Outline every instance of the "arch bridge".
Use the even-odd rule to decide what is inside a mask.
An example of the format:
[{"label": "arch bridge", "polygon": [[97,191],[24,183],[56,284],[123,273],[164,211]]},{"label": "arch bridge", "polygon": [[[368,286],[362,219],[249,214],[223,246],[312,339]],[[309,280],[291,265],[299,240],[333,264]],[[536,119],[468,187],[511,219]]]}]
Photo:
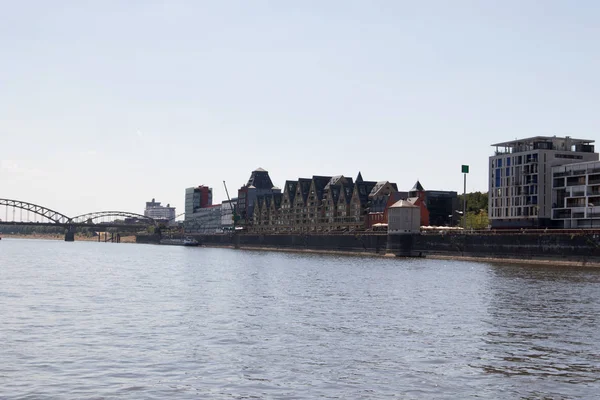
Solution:
[{"label": "arch bridge", "polygon": [[[111,227],[124,228],[128,228],[144,226],[154,226],[158,225],[155,219],[139,214],[123,211],[104,211],[88,213],[72,217],[66,215],[46,207],[32,203],[18,200],[0,198],[0,207],[5,206],[4,221],[0,212],[0,224],[9,225],[32,225],[61,226],[65,228],[65,241],[74,241],[74,233],[76,227],[89,227],[93,226],[107,228]],[[12,208],[12,220],[9,220],[9,209]],[[17,222],[17,220],[17,209],[19,214]],[[33,214],[33,221],[30,219]],[[24,211],[27,214],[23,216]]]}]

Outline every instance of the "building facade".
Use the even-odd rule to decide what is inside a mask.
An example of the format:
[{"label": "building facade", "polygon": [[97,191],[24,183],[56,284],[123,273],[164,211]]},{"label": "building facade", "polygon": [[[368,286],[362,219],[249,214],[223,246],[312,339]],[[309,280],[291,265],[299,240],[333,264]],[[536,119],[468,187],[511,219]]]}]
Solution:
[{"label": "building facade", "polygon": [[320,176],[316,175],[311,178],[301,178],[295,181],[286,181],[283,193],[275,193],[257,196],[251,219],[251,224],[247,224],[247,229],[257,232],[272,233],[298,233],[365,230],[369,227],[369,208],[376,199],[378,205],[382,202],[381,197],[397,192],[396,184],[385,181],[364,181],[360,173],[356,180],[342,175],[334,176]]},{"label": "building facade", "polygon": [[185,233],[206,234],[214,234],[223,232],[221,217],[221,212],[222,208],[221,204],[204,207],[197,210],[194,213],[185,215],[184,226]]},{"label": "building facade", "polygon": [[185,215],[192,214],[198,209],[207,207],[212,205],[212,189],[207,186],[201,185],[202,186],[187,188],[185,192]]},{"label": "building facade", "polygon": [[175,207],[170,207],[170,203],[165,206],[161,206],[161,202],[156,202],[154,197],[151,202],[147,202],[144,211],[144,216],[152,218],[160,222],[165,222],[173,224],[175,223],[176,214]]},{"label": "building facade", "polygon": [[230,200],[224,200],[221,205],[221,225],[224,231],[231,230],[234,225],[234,212],[237,208],[237,198],[234,198]]},{"label": "building facade", "polygon": [[256,170],[252,171],[251,175],[247,183],[238,190],[238,211],[241,225],[252,225],[253,223],[254,210],[257,199],[257,197],[262,196],[271,195],[275,193],[281,193],[281,189],[274,186],[267,171],[261,168],[257,168]]},{"label": "building facade", "polygon": [[213,234],[222,232],[221,223],[221,205],[212,205],[212,188],[202,185],[197,187],[187,188],[185,194],[185,210],[184,229],[186,233],[209,234]]},{"label": "building facade", "polygon": [[494,155],[489,157],[489,195],[488,214],[492,228],[511,228],[544,227],[553,226],[552,219],[553,208],[552,195],[552,167],[579,162],[598,160],[598,154],[594,152],[594,140],[578,139],[567,137],[559,137],[537,136],[529,138],[494,144],[495,150]]},{"label": "building facade", "polygon": [[590,162],[570,164],[552,168],[552,219],[557,222],[558,227],[566,229],[580,229],[591,228],[598,229],[600,225],[600,162]]},{"label": "building facade", "polygon": [[422,216],[418,206],[406,200],[400,200],[389,207],[389,221],[388,234],[399,234],[416,233],[420,232],[421,220]]}]

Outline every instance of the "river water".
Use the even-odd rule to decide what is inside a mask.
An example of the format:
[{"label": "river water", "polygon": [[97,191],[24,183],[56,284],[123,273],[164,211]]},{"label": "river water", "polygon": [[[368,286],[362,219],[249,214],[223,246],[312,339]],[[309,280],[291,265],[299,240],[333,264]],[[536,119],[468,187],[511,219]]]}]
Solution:
[{"label": "river water", "polygon": [[600,270],[432,260],[410,260],[126,244],[5,239],[0,242],[0,398],[31,399],[140,399],[191,398],[224,399],[361,399],[551,398],[556,399],[597,398],[600,388]]}]

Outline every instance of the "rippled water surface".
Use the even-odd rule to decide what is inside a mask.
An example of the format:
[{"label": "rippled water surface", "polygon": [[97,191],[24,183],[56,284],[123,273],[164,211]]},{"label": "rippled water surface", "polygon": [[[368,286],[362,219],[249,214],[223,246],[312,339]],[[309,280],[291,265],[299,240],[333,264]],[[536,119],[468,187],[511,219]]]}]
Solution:
[{"label": "rippled water surface", "polygon": [[600,390],[600,270],[425,260],[382,259],[164,246],[3,239],[0,244],[0,398],[63,399],[96,398],[140,399],[191,398],[339,399],[424,398],[448,399],[471,398],[596,398]]}]

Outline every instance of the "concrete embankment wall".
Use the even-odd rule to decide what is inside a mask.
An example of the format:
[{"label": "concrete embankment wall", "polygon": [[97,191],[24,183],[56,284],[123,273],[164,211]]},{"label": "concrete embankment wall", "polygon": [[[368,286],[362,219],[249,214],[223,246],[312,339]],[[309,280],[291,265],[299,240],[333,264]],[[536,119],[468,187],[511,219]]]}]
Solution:
[{"label": "concrete embankment wall", "polygon": [[[193,235],[202,245],[247,248],[270,248],[286,250],[304,250],[328,252],[338,252],[406,256],[453,257],[483,258],[513,260],[536,260],[559,261],[584,264],[600,264],[600,234],[582,232],[568,233],[550,232],[533,233],[449,233],[445,234],[429,233],[411,235],[349,234],[343,235],[265,235],[251,234]],[[153,236],[144,238],[139,236],[136,241],[143,243],[157,243],[158,239]]]},{"label": "concrete embankment wall", "polygon": [[[413,251],[421,251],[426,255],[433,256],[437,255],[446,256],[481,257],[501,259],[571,261],[584,263],[589,262],[600,263],[600,236],[595,234],[583,232],[565,233],[549,232],[541,233],[517,233],[447,234],[426,234],[416,235],[413,245]],[[390,241],[396,240],[392,235]]]},{"label": "concrete embankment wall", "polygon": [[225,235],[193,235],[197,240],[204,245],[211,246],[222,246],[235,247],[236,245],[242,248],[273,248],[297,250],[338,251],[365,253],[385,254],[386,250],[387,239],[387,235],[255,235],[249,234]]}]

